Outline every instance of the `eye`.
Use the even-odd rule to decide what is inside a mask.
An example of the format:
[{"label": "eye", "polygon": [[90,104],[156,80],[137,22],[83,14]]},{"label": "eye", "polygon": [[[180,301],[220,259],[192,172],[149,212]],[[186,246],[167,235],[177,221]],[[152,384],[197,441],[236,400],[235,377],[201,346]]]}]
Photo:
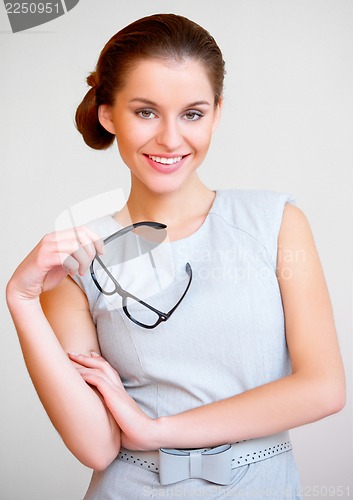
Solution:
[{"label": "eye", "polygon": [[144,119],[152,119],[156,117],[155,113],[152,110],[148,109],[139,109],[141,110],[137,110],[136,113],[137,115]]},{"label": "eye", "polygon": [[183,115],[186,120],[189,121],[195,121],[200,119],[204,116],[202,112],[195,110],[189,110]]}]

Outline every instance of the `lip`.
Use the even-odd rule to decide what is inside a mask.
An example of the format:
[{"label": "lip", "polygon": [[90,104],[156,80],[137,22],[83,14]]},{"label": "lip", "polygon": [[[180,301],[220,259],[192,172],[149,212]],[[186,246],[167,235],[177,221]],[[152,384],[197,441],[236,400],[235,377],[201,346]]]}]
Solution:
[{"label": "lip", "polygon": [[[189,155],[163,154],[155,154],[151,155],[147,154],[143,154],[147,162],[153,169],[160,173],[166,174],[170,174],[177,171],[182,167],[186,160]],[[181,160],[175,163],[169,165],[160,163],[153,160],[150,156],[162,157],[167,158],[174,158],[182,156]]]}]

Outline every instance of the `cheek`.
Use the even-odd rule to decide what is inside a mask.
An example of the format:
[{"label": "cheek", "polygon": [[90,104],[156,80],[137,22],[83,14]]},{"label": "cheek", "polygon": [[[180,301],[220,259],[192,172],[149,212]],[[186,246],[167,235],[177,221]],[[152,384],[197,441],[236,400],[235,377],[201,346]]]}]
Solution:
[{"label": "cheek", "polygon": [[132,128],[128,126],[124,131],[120,131],[120,133],[117,133],[117,142],[119,150],[122,156],[125,155],[130,155],[137,151],[141,143],[140,138],[140,134],[134,129],[133,133],[131,132]]},{"label": "cheek", "polygon": [[210,144],[212,136],[212,126],[209,124],[207,124],[201,129],[196,130],[189,134],[189,142],[190,142],[194,145],[195,149],[200,150],[200,152],[206,149],[207,150]]},{"label": "cheek", "polygon": [[132,153],[133,150],[137,151],[146,144],[154,137],[154,133],[153,126],[143,126],[143,124],[138,124],[134,123],[134,124],[127,125],[126,129],[123,132],[119,141],[121,145],[125,150],[129,149]]},{"label": "cheek", "polygon": [[130,167],[131,161],[132,155],[133,155],[136,149],[136,148],[132,141],[130,136],[129,135],[121,134],[117,134],[116,139],[117,137],[117,144],[119,152],[120,155],[125,164],[129,165]]}]

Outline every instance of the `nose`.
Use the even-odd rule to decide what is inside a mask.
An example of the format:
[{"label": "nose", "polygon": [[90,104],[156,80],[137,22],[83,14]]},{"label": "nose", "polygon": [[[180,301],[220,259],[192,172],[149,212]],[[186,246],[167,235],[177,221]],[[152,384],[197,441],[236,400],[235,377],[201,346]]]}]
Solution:
[{"label": "nose", "polygon": [[180,128],[180,126],[175,119],[171,118],[161,120],[156,136],[156,140],[157,144],[165,147],[169,151],[174,151],[178,149],[182,142],[182,134]]}]

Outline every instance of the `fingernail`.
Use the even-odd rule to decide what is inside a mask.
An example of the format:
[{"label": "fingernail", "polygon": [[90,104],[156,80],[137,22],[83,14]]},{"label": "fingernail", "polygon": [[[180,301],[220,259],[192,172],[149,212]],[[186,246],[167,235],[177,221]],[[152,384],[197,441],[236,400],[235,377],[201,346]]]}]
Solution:
[{"label": "fingernail", "polygon": [[95,357],[99,357],[100,356],[97,352],[93,351],[91,351],[91,356]]},{"label": "fingernail", "polygon": [[71,356],[75,357],[81,355],[79,353],[73,352],[69,352],[67,353],[70,357]]}]

